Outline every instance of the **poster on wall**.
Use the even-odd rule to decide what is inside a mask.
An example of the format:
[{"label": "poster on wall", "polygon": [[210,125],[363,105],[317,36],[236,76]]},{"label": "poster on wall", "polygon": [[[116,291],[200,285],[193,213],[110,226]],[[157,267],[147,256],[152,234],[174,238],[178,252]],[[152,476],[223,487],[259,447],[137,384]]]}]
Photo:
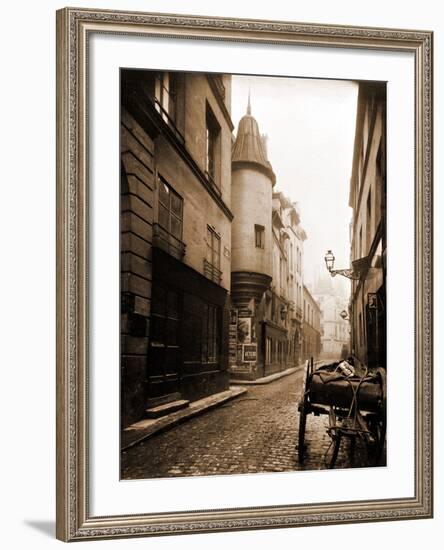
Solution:
[{"label": "poster on wall", "polygon": [[256,362],[257,360],[257,344],[245,344],[243,347],[243,361],[246,362]]},{"label": "poster on wall", "polygon": [[239,317],[237,329],[238,341],[241,344],[246,344],[251,342],[252,338],[252,321],[251,317]]}]

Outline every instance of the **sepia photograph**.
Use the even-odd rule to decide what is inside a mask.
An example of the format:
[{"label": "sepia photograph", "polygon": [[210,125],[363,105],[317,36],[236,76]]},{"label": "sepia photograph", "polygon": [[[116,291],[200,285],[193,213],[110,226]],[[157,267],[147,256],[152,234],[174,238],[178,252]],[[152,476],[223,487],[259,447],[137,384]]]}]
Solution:
[{"label": "sepia photograph", "polygon": [[333,80],[253,75],[121,69],[120,74],[120,472],[121,480],[355,468],[386,467],[386,409],[389,398],[386,389],[386,82]]}]

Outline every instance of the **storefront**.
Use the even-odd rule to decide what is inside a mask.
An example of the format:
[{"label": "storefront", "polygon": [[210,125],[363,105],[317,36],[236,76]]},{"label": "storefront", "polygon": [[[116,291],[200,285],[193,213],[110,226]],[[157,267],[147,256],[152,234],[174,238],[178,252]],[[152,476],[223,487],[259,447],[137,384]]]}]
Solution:
[{"label": "storefront", "polygon": [[148,399],[178,393],[185,399],[193,400],[228,389],[228,337],[228,309],[226,305],[227,291],[197,272],[158,248],[153,248],[153,280],[149,334],[149,346],[147,364]]},{"label": "storefront", "polygon": [[270,321],[264,322],[265,334],[265,376],[284,370],[289,366],[293,366],[290,359],[291,353],[290,342],[288,338],[287,330]]}]

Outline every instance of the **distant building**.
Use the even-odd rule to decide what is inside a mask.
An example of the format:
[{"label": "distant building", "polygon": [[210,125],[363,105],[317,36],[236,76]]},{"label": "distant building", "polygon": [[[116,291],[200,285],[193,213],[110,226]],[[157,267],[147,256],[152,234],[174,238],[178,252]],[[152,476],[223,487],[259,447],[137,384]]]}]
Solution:
[{"label": "distant building", "polygon": [[379,366],[386,367],[386,267],[386,206],[385,202],[386,182],[386,84],[368,83],[359,83],[359,92],[352,174],[350,186],[349,204],[353,211],[351,230],[351,263],[360,271],[360,279],[352,282],[352,290],[350,306],[352,325],[352,346],[355,357],[370,368]]},{"label": "distant building", "polygon": [[303,285],[302,279],[303,253],[303,244],[306,239],[306,234],[301,225],[299,208],[280,192],[273,193],[273,212],[272,216],[273,238],[273,278],[270,290],[266,296],[266,316],[265,320],[267,336],[267,346],[266,363],[268,370],[280,370],[284,367],[293,366],[301,361],[302,355]]},{"label": "distant building", "polygon": [[306,286],[304,284],[303,289],[303,327],[302,360],[305,361],[311,357],[315,360],[319,359],[321,352],[321,308]]},{"label": "distant building", "polygon": [[143,417],[145,410],[170,401],[194,400],[228,388],[228,333],[229,295],[231,280],[231,143],[233,126],[230,115],[231,77],[225,75],[123,70],[121,76],[121,376],[122,422],[125,426]]},{"label": "distant building", "polygon": [[273,276],[270,287],[265,296],[265,307],[263,323],[265,342],[265,374],[270,374],[294,365],[294,352],[292,335],[291,308],[293,297],[291,293],[293,288],[290,278],[290,265],[293,272],[292,258],[290,258],[290,235],[288,223],[292,219],[288,219],[287,210],[292,206],[282,193],[273,193],[272,219],[272,254]]},{"label": "distant building", "polygon": [[318,277],[312,293],[320,307],[321,313],[321,358],[336,360],[342,358],[350,353],[350,326],[349,321],[342,316],[343,312],[348,315],[348,300],[334,288],[333,283],[329,275],[323,275]]},{"label": "distant building", "polygon": [[289,237],[288,242],[288,294],[290,302],[289,307],[289,317],[290,321],[289,332],[290,347],[289,351],[292,363],[300,363],[302,359],[302,333],[303,311],[303,273],[304,243],[307,238],[306,232],[301,225],[300,211],[297,203],[291,203],[286,199],[286,206],[284,212],[284,221],[286,233]]}]

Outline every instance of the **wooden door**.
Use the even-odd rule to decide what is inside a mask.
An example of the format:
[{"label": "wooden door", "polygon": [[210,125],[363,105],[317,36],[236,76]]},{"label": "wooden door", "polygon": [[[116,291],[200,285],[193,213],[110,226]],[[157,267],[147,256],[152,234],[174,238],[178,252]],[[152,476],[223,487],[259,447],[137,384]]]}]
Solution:
[{"label": "wooden door", "polygon": [[153,283],[150,322],[150,338],[147,370],[149,399],[175,393],[179,391],[181,363],[181,349],[180,342],[182,301],[180,293],[175,289],[164,286],[158,282]]}]

